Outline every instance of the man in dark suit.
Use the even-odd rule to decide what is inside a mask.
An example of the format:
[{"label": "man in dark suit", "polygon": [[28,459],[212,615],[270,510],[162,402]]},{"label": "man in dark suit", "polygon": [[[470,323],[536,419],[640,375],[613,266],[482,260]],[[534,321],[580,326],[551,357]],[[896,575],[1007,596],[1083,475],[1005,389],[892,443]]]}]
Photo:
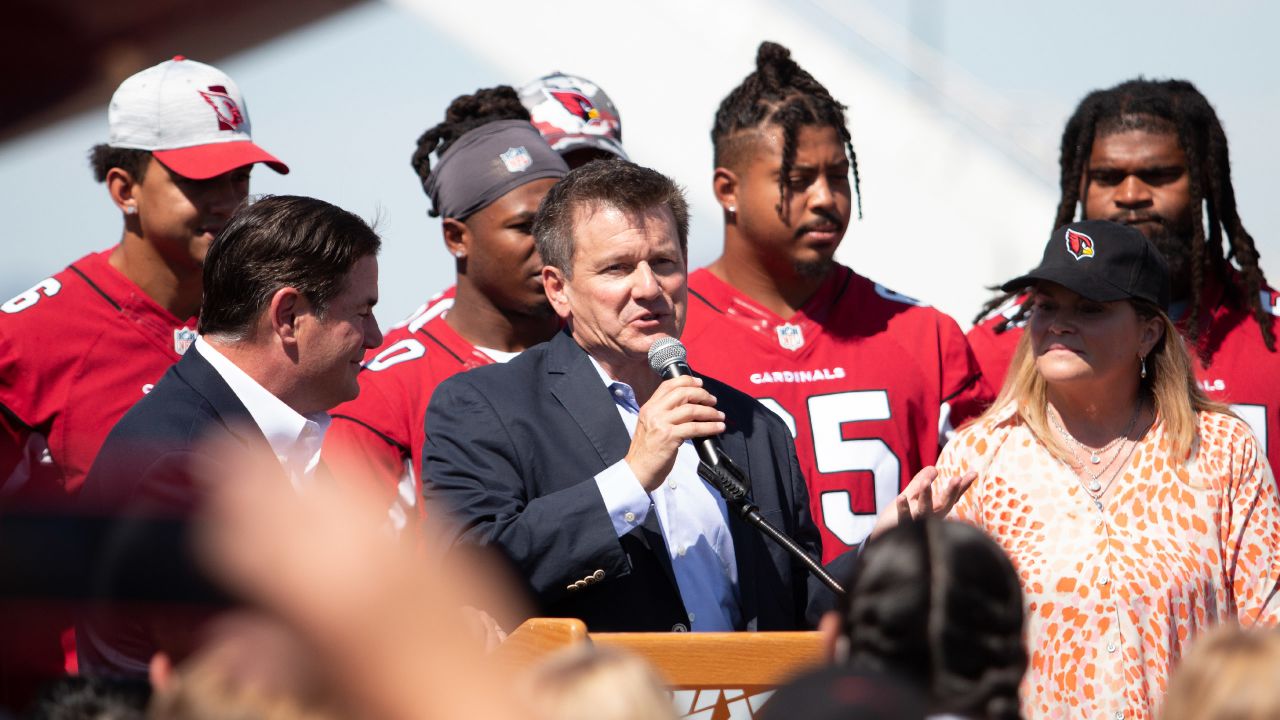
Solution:
[{"label": "man in dark suit", "polygon": [[[664,175],[621,160],[599,161],[574,170],[546,195],[533,225],[546,292],[567,330],[505,364],[478,368],[445,381],[433,396],[427,412],[424,472],[428,516],[445,518],[456,542],[499,547],[527,583],[539,614],[582,618],[592,631],[783,630],[811,627],[829,593],[807,577],[803,567],[728,510],[720,494],[698,476],[692,438],[719,435],[725,451],[750,477],[752,497],[767,519],[797,540],[815,558],[821,552],[790,433],[780,418],[752,398],[710,378],[682,377],[663,381],[647,364],[647,351],[657,337],[679,336],[685,320],[688,210],[682,191]],[[932,476],[912,486],[915,504]]]},{"label": "man in dark suit", "polygon": [[[241,208],[210,246],[203,271],[203,303],[196,345],[113,428],[87,476],[80,500],[87,513],[119,517],[119,530],[96,570],[106,584],[118,586],[141,573],[156,572],[155,586],[165,590],[165,568],[150,568],[157,549],[136,519],[185,516],[198,505],[201,482],[228,459],[227,451],[271,453],[281,462],[281,479],[303,492],[319,471],[319,451],[328,420],[326,410],[357,395],[356,376],[365,350],[378,345],[382,337],[371,311],[377,299],[378,236],[362,219],[335,206],[309,197],[268,197]],[[190,628],[156,615],[119,614],[89,613],[82,618],[79,650],[82,669],[89,673],[144,674],[153,653]],[[172,569],[185,573],[184,560],[168,558]]]}]

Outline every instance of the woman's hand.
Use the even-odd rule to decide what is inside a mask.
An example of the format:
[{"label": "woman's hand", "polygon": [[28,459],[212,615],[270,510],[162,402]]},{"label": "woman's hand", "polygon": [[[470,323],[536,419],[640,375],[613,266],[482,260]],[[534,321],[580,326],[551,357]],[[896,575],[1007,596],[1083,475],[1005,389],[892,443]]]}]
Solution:
[{"label": "woman's hand", "polygon": [[870,537],[874,538],[905,521],[917,519],[929,515],[946,516],[977,477],[976,473],[971,471],[960,477],[954,477],[940,483],[942,492],[935,496],[933,486],[939,475],[935,467],[927,466],[919,471],[904,490],[896,498],[893,506],[885,509],[878,517]]}]

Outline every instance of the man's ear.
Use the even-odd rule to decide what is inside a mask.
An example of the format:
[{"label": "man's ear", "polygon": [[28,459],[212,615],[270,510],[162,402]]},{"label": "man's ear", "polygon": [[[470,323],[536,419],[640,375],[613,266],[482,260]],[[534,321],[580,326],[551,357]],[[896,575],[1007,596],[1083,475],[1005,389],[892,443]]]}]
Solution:
[{"label": "man's ear", "polygon": [[1164,334],[1165,328],[1163,319],[1158,316],[1144,320],[1142,326],[1140,345],[1140,356],[1146,358],[1156,346]]},{"label": "man's ear", "polygon": [[268,310],[268,319],[271,333],[280,339],[284,345],[296,345],[297,339],[299,318],[310,311],[310,304],[295,287],[284,287],[276,291],[271,298]]},{"label": "man's ear", "polygon": [[713,192],[718,203],[722,207],[725,223],[735,223],[737,211],[740,205],[738,201],[740,186],[738,175],[731,169],[724,167],[716,167],[713,174]]},{"label": "man's ear", "polygon": [[569,320],[570,314],[567,279],[559,268],[551,265],[545,265],[541,272],[545,292],[553,308],[562,320]]},{"label": "man's ear", "polygon": [[136,216],[138,209],[136,196],[139,182],[127,171],[116,166],[108,170],[104,182],[112,201],[122,213],[128,216]]},{"label": "man's ear", "polygon": [[454,218],[443,218],[442,227],[444,242],[447,251],[455,258],[456,269],[458,273],[465,272],[465,261],[470,253],[471,233],[465,223]]}]

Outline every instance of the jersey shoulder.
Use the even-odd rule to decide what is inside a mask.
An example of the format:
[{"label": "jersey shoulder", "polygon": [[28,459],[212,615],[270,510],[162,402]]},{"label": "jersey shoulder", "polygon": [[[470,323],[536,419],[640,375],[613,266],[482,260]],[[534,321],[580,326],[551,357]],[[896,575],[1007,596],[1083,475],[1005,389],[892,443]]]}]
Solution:
[{"label": "jersey shoulder", "polygon": [[35,283],[29,288],[0,304],[0,332],[41,333],[46,330],[71,335],[66,331],[72,328],[97,325],[106,317],[118,314],[120,307],[118,302],[92,280],[97,267],[103,260],[97,255],[89,255],[77,261],[66,268]]}]

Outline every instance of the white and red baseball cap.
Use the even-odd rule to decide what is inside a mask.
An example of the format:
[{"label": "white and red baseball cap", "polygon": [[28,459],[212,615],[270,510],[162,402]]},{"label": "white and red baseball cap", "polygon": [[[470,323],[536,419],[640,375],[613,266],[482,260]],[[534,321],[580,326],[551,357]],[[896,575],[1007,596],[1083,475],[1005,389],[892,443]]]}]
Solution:
[{"label": "white and red baseball cap", "polygon": [[208,179],[246,165],[262,162],[281,174],[289,173],[287,165],[252,142],[247,106],[237,86],[231,78],[214,67],[179,56],[131,75],[116,89],[109,106],[109,146],[150,151],[156,159],[178,175],[195,180]]},{"label": "white and red baseball cap", "polygon": [[580,76],[570,75],[558,71],[529,82],[519,90],[520,99],[531,115],[531,121],[551,147],[562,155],[584,149],[600,150],[625,160],[629,159],[622,145],[622,132],[620,116],[611,99],[599,86]]}]

